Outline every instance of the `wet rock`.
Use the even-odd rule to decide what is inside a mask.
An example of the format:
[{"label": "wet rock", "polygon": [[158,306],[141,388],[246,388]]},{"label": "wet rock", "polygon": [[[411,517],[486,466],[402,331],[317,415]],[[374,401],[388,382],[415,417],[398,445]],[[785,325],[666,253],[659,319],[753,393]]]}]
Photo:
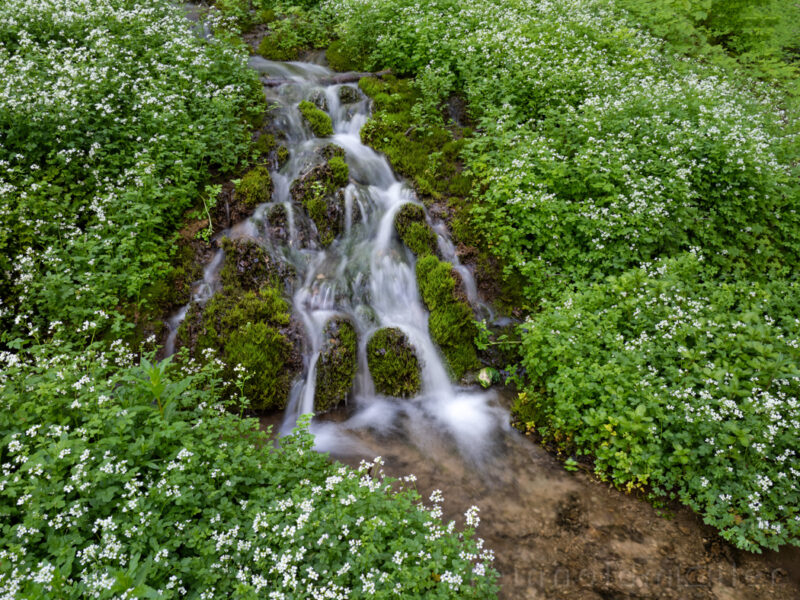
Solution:
[{"label": "wet rock", "polygon": [[417,394],[421,386],[419,361],[405,334],[399,328],[383,328],[374,333],[367,346],[367,356],[369,369],[378,393],[389,396],[408,398]]},{"label": "wet rock", "polygon": [[351,226],[355,226],[356,224],[361,223],[364,217],[362,213],[361,206],[357,199],[358,198],[353,197],[351,205],[351,220],[350,222]]},{"label": "wet rock", "polygon": [[288,242],[289,236],[288,214],[285,206],[280,203],[270,208],[267,214],[267,229],[269,237],[273,242],[284,244]]},{"label": "wet rock", "polygon": [[339,99],[342,104],[351,104],[359,102],[361,100],[361,96],[357,88],[350,86],[345,85],[338,89],[338,95]]},{"label": "wet rock", "polygon": [[326,325],[323,333],[324,343],[316,368],[315,407],[316,412],[324,412],[337,406],[345,400],[351,389],[355,378],[357,367],[357,336],[354,326],[346,319],[336,318],[329,321]]},{"label": "wet rock", "polygon": [[308,100],[312,103],[319,109],[326,112],[328,111],[328,103],[327,98],[323,90],[314,90],[309,96]]},{"label": "wet rock", "polygon": [[424,209],[419,205],[408,203],[402,207],[395,218],[395,226],[401,240],[413,253],[419,257],[437,253],[437,236],[426,221]]},{"label": "wet rock", "polygon": [[345,213],[344,196],[341,188],[348,184],[349,176],[349,170],[346,163],[336,150],[329,150],[334,153],[325,163],[316,166],[292,184],[291,193],[293,200],[304,207],[305,211],[316,226],[321,246],[328,246],[344,230],[344,217]]},{"label": "wet rock", "polygon": [[559,527],[568,531],[575,532],[585,529],[587,525],[584,513],[585,512],[578,495],[573,493],[568,495],[566,499],[559,504],[556,521]]},{"label": "wet rock", "polygon": [[274,260],[256,241],[247,238],[232,240],[228,238],[223,238],[221,245],[225,255],[224,263],[220,272],[220,279],[224,287],[240,288],[245,291],[257,290],[266,284],[277,285],[291,274],[290,269],[284,262]]}]

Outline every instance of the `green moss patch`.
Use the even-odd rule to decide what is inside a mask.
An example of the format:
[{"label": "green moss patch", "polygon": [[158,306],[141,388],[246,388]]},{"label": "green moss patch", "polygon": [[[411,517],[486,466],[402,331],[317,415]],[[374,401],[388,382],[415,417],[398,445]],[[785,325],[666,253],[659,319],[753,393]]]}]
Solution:
[{"label": "green moss patch", "polygon": [[353,385],[357,369],[357,337],[354,325],[345,319],[337,318],[329,321],[326,325],[324,334],[325,342],[316,366],[315,411],[322,412],[332,409],[345,400]]},{"label": "green moss patch", "polygon": [[369,369],[377,392],[384,395],[405,398],[415,396],[419,391],[421,386],[419,361],[405,334],[399,328],[383,328],[374,333],[367,344],[367,356]]},{"label": "green moss patch", "polygon": [[429,327],[431,336],[440,348],[453,375],[459,379],[468,371],[480,367],[474,342],[477,331],[472,310],[460,290],[460,278],[449,263],[441,261],[434,256],[428,255],[417,261],[416,272],[419,289],[423,299],[430,312]]},{"label": "green moss patch", "polygon": [[275,149],[277,145],[275,138],[272,134],[265,133],[258,137],[254,144],[254,148],[260,155],[265,156]]},{"label": "green moss patch", "polygon": [[279,30],[272,32],[262,39],[258,47],[258,54],[269,60],[278,61],[286,61],[295,60],[298,58],[303,47],[298,40],[294,39],[288,31]]},{"label": "green moss patch", "polygon": [[364,60],[352,47],[347,45],[342,40],[338,40],[331,43],[326,51],[326,58],[330,67],[334,70],[343,72],[348,71],[356,71],[362,69],[364,65]]},{"label": "green moss patch", "polygon": [[333,134],[333,130],[332,121],[329,115],[324,112],[311,102],[304,100],[299,103],[298,108],[308,123],[313,133],[318,137],[326,137]]},{"label": "green moss patch", "polygon": [[248,208],[254,208],[258,205],[267,202],[271,199],[272,191],[272,181],[267,166],[259,165],[247,172],[241,179],[236,187],[236,194]]},{"label": "green moss patch", "polygon": [[280,168],[284,166],[288,162],[290,154],[288,149],[285,145],[280,145],[277,149],[276,154],[278,166]]},{"label": "green moss patch", "polygon": [[[253,409],[261,411],[285,409],[291,383],[302,367],[299,332],[291,319],[291,308],[281,294],[280,283],[286,276],[285,267],[273,261],[263,249],[251,240],[224,240],[222,244],[226,256],[220,275],[223,286],[204,306],[193,304],[179,330],[178,341],[189,348],[196,358],[204,359],[204,350],[213,349],[225,364],[224,377],[228,382],[237,379],[236,365],[244,367],[247,378],[244,391]],[[231,395],[237,390],[229,389]]]},{"label": "green moss patch", "polygon": [[424,209],[417,205],[408,203],[402,207],[395,218],[395,226],[401,240],[414,254],[420,257],[437,253],[437,240],[436,235],[426,221]]}]

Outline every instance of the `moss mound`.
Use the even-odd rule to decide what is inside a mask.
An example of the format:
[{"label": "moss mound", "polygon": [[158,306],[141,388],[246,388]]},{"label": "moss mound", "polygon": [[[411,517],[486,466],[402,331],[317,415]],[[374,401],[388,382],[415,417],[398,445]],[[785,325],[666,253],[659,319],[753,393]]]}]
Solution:
[{"label": "moss mound", "polygon": [[472,310],[460,290],[460,278],[449,263],[441,261],[433,255],[428,255],[417,261],[416,272],[419,289],[423,299],[430,312],[429,327],[431,336],[441,350],[453,376],[459,380],[467,371],[480,367],[474,342],[477,331]]},{"label": "moss mound", "polygon": [[326,325],[324,333],[325,341],[316,367],[315,412],[322,412],[332,409],[344,401],[351,389],[354,381],[357,369],[357,336],[354,326],[348,320],[337,318],[329,321]]},{"label": "moss mound", "polygon": [[277,30],[266,36],[262,39],[258,47],[258,54],[269,60],[280,61],[288,61],[297,59],[302,49],[302,45],[298,44],[292,37],[288,30]]},{"label": "moss mound", "polygon": [[437,240],[436,235],[426,221],[424,209],[416,204],[405,204],[398,213],[395,219],[395,227],[403,243],[418,257],[434,254],[437,252]]},{"label": "moss mound", "polygon": [[298,108],[308,123],[313,133],[318,137],[325,137],[333,134],[333,128],[330,116],[318,108],[314,103],[305,100],[299,103]]},{"label": "moss mound", "polygon": [[349,179],[349,169],[343,157],[345,152],[340,148],[332,145],[322,149],[322,155],[326,158],[326,162],[315,167],[293,184],[291,190],[292,198],[304,207],[307,213],[316,225],[320,242],[324,246],[330,245],[343,229],[345,212],[344,197],[341,188],[345,186]]},{"label": "moss mound", "polygon": [[277,145],[275,138],[272,134],[264,133],[258,137],[254,144],[254,148],[261,156],[265,156],[275,149]]},{"label": "moss mound", "polygon": [[419,362],[406,336],[399,328],[383,328],[374,333],[367,345],[367,356],[369,369],[378,393],[389,396],[408,398],[417,394],[421,386]]},{"label": "moss mound", "polygon": [[[224,240],[225,260],[220,275],[223,286],[203,307],[195,303],[191,307],[179,331],[178,342],[189,347],[195,357],[204,358],[204,350],[213,349],[226,365],[223,374],[226,381],[234,381],[237,377],[235,367],[242,365],[248,378],[244,388],[245,395],[251,400],[251,408],[260,411],[285,409],[291,384],[302,367],[302,358],[299,350],[301,341],[296,324],[292,321],[290,307],[281,294],[279,284],[286,276],[285,268],[273,261],[260,246],[250,240]],[[229,389],[232,395],[238,390]]]},{"label": "moss mound", "polygon": [[268,170],[264,165],[259,165],[252,169],[243,176],[236,187],[236,194],[241,200],[243,204],[249,208],[254,208],[258,205],[267,202],[271,199],[272,191],[272,181]]}]

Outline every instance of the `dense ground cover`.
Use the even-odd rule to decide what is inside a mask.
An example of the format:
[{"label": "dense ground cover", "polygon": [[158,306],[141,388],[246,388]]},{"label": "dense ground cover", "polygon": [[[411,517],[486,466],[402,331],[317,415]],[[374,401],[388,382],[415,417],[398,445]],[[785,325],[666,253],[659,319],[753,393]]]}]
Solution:
[{"label": "dense ground cover", "polygon": [[54,322],[82,337],[120,325],[119,313],[131,303],[136,303],[149,283],[162,277],[169,266],[171,244],[164,241],[175,234],[180,217],[199,197],[212,169],[231,171],[244,155],[250,143],[246,118],[260,112],[256,79],[244,64],[244,54],[225,43],[203,43],[193,35],[178,8],[162,1],[146,5],[128,0],[112,0],[86,5],[68,0],[57,2],[4,2],[0,16],[0,77],[5,82],[0,97],[0,186],[4,199],[0,229],[2,277],[0,295],[4,330],[43,340]]},{"label": "dense ground cover", "polygon": [[[435,494],[426,508],[413,490],[413,477],[401,483],[384,479],[377,463],[356,470],[337,465],[311,450],[311,437],[302,429],[274,448],[254,420],[240,418],[251,375],[218,360],[210,347],[195,361],[184,355],[174,362],[151,363],[153,353],[130,347],[121,339],[134,328],[136,312],[152,310],[169,272],[174,235],[187,208],[207,203],[212,173],[231,174],[250,158],[250,120],[264,115],[263,95],[240,42],[230,34],[206,41],[196,36],[180,8],[167,0],[54,0],[31,2],[14,0],[0,4],[0,162],[0,327],[0,598],[288,598],[490,597],[496,592],[490,552],[473,535],[479,517],[470,509],[463,532],[441,521],[441,495]],[[270,182],[256,170],[241,182],[253,201]]]},{"label": "dense ground cover", "polygon": [[479,521],[476,510],[470,510],[464,532],[441,522],[441,495],[434,495],[426,508],[413,490],[413,477],[395,484],[381,475],[379,461],[356,470],[329,462],[327,457],[311,450],[312,436],[299,429],[275,450],[255,419],[244,419],[213,403],[223,385],[218,361],[185,364],[180,370],[141,361],[121,345],[109,350],[97,344],[77,354],[37,352],[35,364],[6,364],[0,382],[4,403],[0,416],[0,548],[0,596],[4,598],[310,598],[486,598],[494,595],[491,555],[473,535]]},{"label": "dense ground cover", "polygon": [[[527,303],[537,308],[522,329],[527,386],[516,407],[517,415],[568,450],[596,455],[597,472],[628,488],[646,484],[657,494],[672,494],[696,509],[727,538],[748,550],[800,542],[797,484],[800,461],[788,445],[798,436],[796,344],[800,306],[788,299],[796,288],[795,264],[800,256],[800,229],[796,109],[790,93],[794,68],[780,21],[771,34],[783,50],[779,74],[770,75],[766,50],[756,62],[733,42],[748,35],[732,23],[749,12],[724,11],[719,3],[708,3],[709,16],[695,19],[698,31],[729,60],[686,60],[676,40],[661,41],[638,26],[632,4],[595,0],[541,2],[537,0],[490,1],[442,0],[433,2],[329,0],[322,7],[340,19],[338,50],[366,69],[386,68],[415,77],[417,123],[441,126],[444,102],[455,95],[464,98],[478,130],[460,154],[475,184],[471,220],[511,272],[521,276]],[[687,428],[687,410],[704,415]],[[764,28],[772,21],[761,3]],[[741,74],[747,68],[763,82]],[[653,21],[643,24],[658,33]]]}]

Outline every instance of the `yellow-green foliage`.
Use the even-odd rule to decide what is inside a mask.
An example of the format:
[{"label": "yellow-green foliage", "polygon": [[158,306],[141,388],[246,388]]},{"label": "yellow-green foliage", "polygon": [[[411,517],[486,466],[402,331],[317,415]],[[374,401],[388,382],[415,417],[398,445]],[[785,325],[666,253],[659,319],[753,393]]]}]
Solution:
[{"label": "yellow-green foliage", "polygon": [[398,213],[395,219],[395,226],[402,242],[415,254],[420,257],[430,254],[435,254],[437,249],[437,240],[436,235],[426,221],[424,209],[417,205],[409,203],[404,205]]},{"label": "yellow-green foliage", "polygon": [[367,356],[369,369],[373,379],[376,391],[381,394],[396,397],[412,397],[419,392],[421,384],[419,362],[405,335],[399,328],[383,328],[374,333],[367,346]]},{"label": "yellow-green foliage", "polygon": [[357,369],[357,335],[354,327],[349,321],[342,319],[333,319],[326,325],[324,333],[325,342],[316,366],[315,412],[323,412],[333,408],[345,400],[352,387]]},{"label": "yellow-green foliage", "polygon": [[272,181],[268,170],[265,166],[259,165],[249,171],[240,181],[236,188],[236,192],[246,206],[253,208],[259,204],[270,201],[272,190]]},{"label": "yellow-green foliage", "polygon": [[441,350],[451,371],[456,378],[461,378],[466,372],[479,366],[474,340],[477,331],[472,310],[468,303],[457,295],[457,279],[450,263],[440,261],[432,254],[420,259],[417,263],[416,270],[418,285],[423,299],[430,312],[429,327],[431,335]]},{"label": "yellow-green foliage", "polygon": [[305,100],[299,103],[298,108],[308,123],[313,133],[318,137],[325,137],[333,134],[333,128],[330,116],[310,102]]}]

